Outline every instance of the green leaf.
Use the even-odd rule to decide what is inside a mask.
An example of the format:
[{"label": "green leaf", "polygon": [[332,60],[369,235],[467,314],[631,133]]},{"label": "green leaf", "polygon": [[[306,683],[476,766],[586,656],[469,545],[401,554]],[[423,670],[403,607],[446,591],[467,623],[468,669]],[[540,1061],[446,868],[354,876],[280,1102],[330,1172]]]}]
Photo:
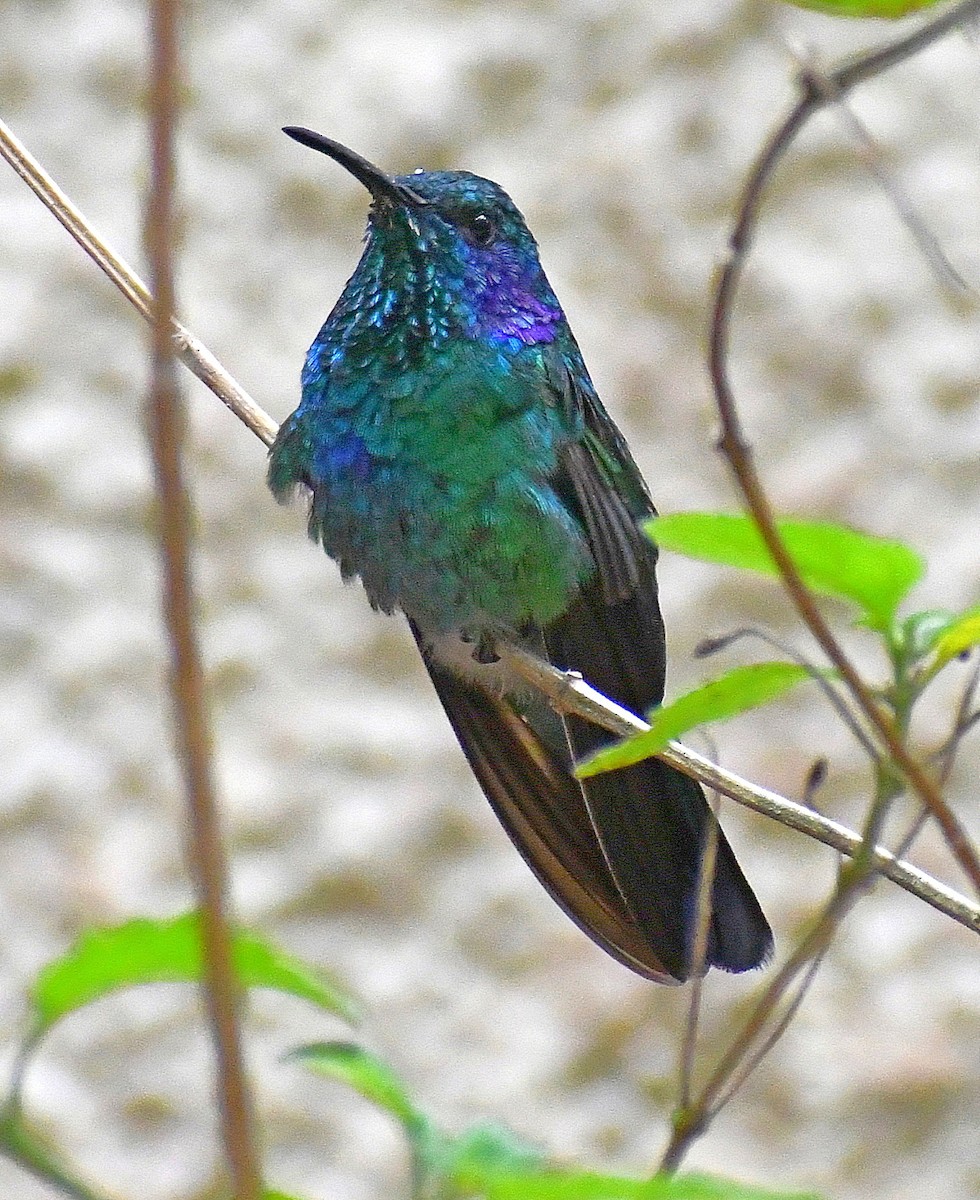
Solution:
[{"label": "green leaf", "polygon": [[948,624],[935,643],[935,670],[938,671],[953,659],[980,643],[980,607],[966,611]]},{"label": "green leaf", "polygon": [[815,1194],[775,1192],[706,1176],[659,1176],[649,1180],[638,1180],[586,1172],[567,1171],[533,1175],[502,1177],[489,1182],[483,1194],[487,1200],[818,1200]]},{"label": "green leaf", "polygon": [[[778,521],[777,528],[805,583],[816,591],[854,601],[864,610],[866,623],[879,631],[889,630],[899,603],[922,575],[924,565],[918,554],[897,540],[879,538],[828,522]],[[748,516],[702,513],[679,513],[647,521],[646,530],[659,546],[711,562],[753,570],[770,575],[779,574],[754,522]]]},{"label": "green leaf", "polygon": [[[39,1037],[63,1016],[114,991],[131,986],[161,982],[197,983],[202,979],[203,967],[198,914],[189,913],[166,919],[136,919],[115,927],[85,931],[64,956],[47,965],[39,974],[29,995],[35,1018],[34,1037]],[[233,936],[233,955],[239,978],[244,987],[266,987],[297,996],[351,1021],[356,1020],[356,1006],[351,997],[301,961],[286,954],[268,940],[251,931],[239,930]]]},{"label": "green leaf", "polygon": [[674,1177],[658,1177],[650,1183],[660,1183],[667,1189],[661,1193],[651,1191],[645,1200],[681,1200],[820,1200],[819,1194],[812,1192],[790,1192],[778,1191],[716,1177],[692,1174]]},{"label": "green leaf", "polygon": [[821,11],[833,15],[849,18],[874,18],[897,19],[927,7],[934,6],[940,0],[789,0],[798,7]]},{"label": "green leaf", "polygon": [[576,775],[581,778],[631,765],[662,751],[670,741],[696,726],[727,719],[768,702],[811,677],[806,669],[795,664],[772,661],[738,667],[650,713],[647,717],[651,728],[599,751],[577,766]]},{"label": "green leaf", "polygon": [[353,1043],[334,1041],[301,1046],[287,1055],[287,1060],[299,1062],[317,1072],[346,1083],[367,1099],[394,1116],[412,1136],[428,1124],[425,1117],[413,1105],[403,1084],[393,1069],[375,1054]]},{"label": "green leaf", "polygon": [[535,1175],[544,1170],[546,1160],[540,1149],[523,1141],[509,1129],[492,1123],[482,1123],[472,1127],[457,1137],[444,1137],[437,1149],[439,1159],[430,1156],[426,1165],[433,1174],[452,1180],[455,1187],[465,1195],[478,1193],[487,1186],[487,1182],[500,1176]]},{"label": "green leaf", "polygon": [[567,1171],[505,1176],[489,1179],[482,1194],[489,1200],[639,1200],[647,1195],[647,1184],[643,1181],[586,1172]]}]

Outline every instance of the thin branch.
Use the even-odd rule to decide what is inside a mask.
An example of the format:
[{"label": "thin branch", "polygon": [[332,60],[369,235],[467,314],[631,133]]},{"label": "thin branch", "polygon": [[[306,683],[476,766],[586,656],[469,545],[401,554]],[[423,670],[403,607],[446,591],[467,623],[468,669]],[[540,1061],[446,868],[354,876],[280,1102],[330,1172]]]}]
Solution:
[{"label": "thin branch", "polygon": [[[852,858],[864,848],[861,837],[852,830],[792,800],[744,780],[677,742],[673,742],[658,756],[672,766],[756,812],[765,815]],[[544,694],[559,711],[574,714],[601,726],[618,737],[628,737],[649,730],[647,723],[603,696],[573,672],[563,672],[519,648],[498,646],[498,651],[510,666]],[[875,869],[906,890],[973,931],[980,932],[980,905],[956,892],[879,846],[872,852]]]},{"label": "thin branch", "polygon": [[869,172],[886,195],[908,230],[938,282],[958,294],[976,299],[976,291],[955,267],[915,206],[905,187],[884,161],[881,150],[872,133],[835,89],[832,82],[817,65],[811,55],[797,52],[793,54],[798,64],[800,81],[820,94],[826,103],[836,107],[839,119],[854,141]]},{"label": "thin branch", "polygon": [[[813,981],[817,968],[841,923],[860,898],[874,885],[876,879],[871,848],[866,839],[862,839],[861,853],[840,870],[835,890],[786,960],[756,997],[747,1018],[713,1069],[696,1100],[675,1115],[673,1131],[659,1168],[664,1173],[676,1170],[692,1141],[702,1133],[733,1097],[787,1029]],[[887,770],[879,768],[876,775],[875,808],[894,789],[894,782]]]},{"label": "thin branch", "polygon": [[978,713],[972,710],[980,683],[980,657],[976,655],[957,705],[956,715],[951,733],[934,754],[939,766],[939,775],[941,782],[945,783],[952,771],[957,751],[963,739],[980,717]]},{"label": "thin branch", "polygon": [[[716,648],[726,647],[739,639],[755,637],[774,648],[803,668],[822,693],[827,701],[873,762],[877,763],[879,759],[877,748],[861,726],[843,698],[821,669],[793,647],[765,630],[749,626],[737,629],[710,642],[712,654]],[[694,651],[697,657],[705,657],[704,642]]]},{"label": "thin branch", "polygon": [[807,75],[800,78],[800,98],[764,146],[746,182],[729,242],[729,254],[718,275],[710,329],[710,371],[723,432],[719,443],[795,607],[838,672],[899,771],[904,775],[941,827],[948,846],[978,893],[980,889],[980,859],[958,820],[944,800],[935,783],[903,744],[901,736],[833,635],[778,533],[775,518],[745,439],[728,373],[730,322],[738,287],[752,241],[764,195],[774,170],[812,114],[843,97],[851,88],[899,63],[951,30],[962,26],[980,13],[980,0],[968,0],[949,13],[884,50],[861,57],[828,74],[819,89]]},{"label": "thin branch", "polygon": [[[980,681],[980,657],[976,657],[958,703],[952,731],[932,756],[938,764],[940,785],[945,786],[952,771],[956,755],[963,739],[980,718],[980,713],[971,711]],[[896,855],[902,857],[907,853],[919,835],[929,816],[928,809],[922,807],[911,822],[906,833],[896,846]]]},{"label": "thin branch", "polygon": [[[860,897],[873,885],[876,876],[868,857],[848,865],[831,897],[787,958],[754,1000],[749,1015],[712,1071],[695,1103],[675,1114],[674,1127],[658,1168],[658,1173],[674,1173],[692,1142],[702,1134],[786,1029],[812,979],[812,967],[823,955],[836,929]],[[790,997],[783,1013],[776,1017],[775,1013],[802,972],[803,976],[795,994]]]},{"label": "thin branch", "polygon": [[[847,855],[856,854],[861,840],[852,830],[778,794],[742,779],[677,743],[672,743],[660,757],[680,770],[735,801]],[[540,688],[558,710],[584,717],[620,737],[647,730],[647,723],[605,697],[574,674],[560,671],[542,661],[515,648],[500,650],[531,684]],[[267,446],[274,440],[277,424],[237,384],[197,338],[184,329],[175,338],[181,359]],[[875,868],[910,893],[975,932],[980,932],[980,906],[880,847],[875,849]],[[61,198],[55,206],[47,189],[33,186],[34,171],[17,170],[86,250],[93,239],[87,222],[53,184],[51,195]],[[126,285],[135,293],[134,283],[148,296],[146,289],[117,255],[108,250],[105,257],[91,255],[113,277],[108,265],[122,270],[120,290],[129,295]],[[0,121],[0,153],[16,164],[34,162]],[[60,207],[76,215],[78,234],[61,216]],[[131,298],[141,315],[148,316],[148,308]],[[40,179],[49,179],[37,166]]]},{"label": "thin branch", "polygon": [[837,94],[842,95],[860,84],[885,72],[895,66],[910,59],[930,45],[952,32],[965,29],[980,18],[980,0],[965,0],[930,22],[898,40],[874,52],[858,55],[831,74]]},{"label": "thin branch", "polygon": [[212,746],[196,630],[190,553],[192,514],[183,474],[184,410],[178,383],[172,328],[175,300],[173,253],[175,242],[175,187],[174,146],[179,75],[179,8],[177,0],[153,0],[151,7],[151,84],[150,88],[151,186],[146,215],[146,239],[156,300],[151,302],[152,374],[148,413],[159,505],[158,518],[164,581],[163,604],[171,651],[170,678],[178,756],[184,778],[190,833],[188,851],[200,909],[205,1001],[216,1049],[218,1094],[225,1156],[238,1200],[260,1200],[261,1184],[251,1099],[243,1061],[240,1022],[242,988],[234,966],[227,900],[227,867],[212,776]]},{"label": "thin branch", "polygon": [[[2,120],[0,120],[0,154],[147,322],[152,319],[152,299],[149,288],[124,259],[109,246]],[[225,370],[218,361],[191,332],[174,319],[172,325],[175,352],[182,362],[254,433],[267,445],[271,445],[278,426]]]},{"label": "thin branch", "polygon": [[733,1098],[787,1030],[807,995],[830,945],[829,940],[809,961],[802,970],[802,977],[796,984],[795,991],[784,1004],[782,1012],[762,1043],[748,1054],[745,1059],[734,1071],[715,1101],[713,1111],[720,1112]]}]

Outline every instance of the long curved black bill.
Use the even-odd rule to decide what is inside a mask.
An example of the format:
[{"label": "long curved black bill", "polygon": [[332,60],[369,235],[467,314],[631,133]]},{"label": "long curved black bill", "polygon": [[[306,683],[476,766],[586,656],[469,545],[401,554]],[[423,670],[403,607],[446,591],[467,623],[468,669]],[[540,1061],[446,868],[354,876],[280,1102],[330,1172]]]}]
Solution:
[{"label": "long curved black bill", "polygon": [[400,204],[424,205],[428,203],[410,188],[386,173],[359,154],[340,143],[316,132],[302,127],[286,126],[282,131],[301,144],[325,154],[337,162],[368,189],[376,199],[388,199]]}]

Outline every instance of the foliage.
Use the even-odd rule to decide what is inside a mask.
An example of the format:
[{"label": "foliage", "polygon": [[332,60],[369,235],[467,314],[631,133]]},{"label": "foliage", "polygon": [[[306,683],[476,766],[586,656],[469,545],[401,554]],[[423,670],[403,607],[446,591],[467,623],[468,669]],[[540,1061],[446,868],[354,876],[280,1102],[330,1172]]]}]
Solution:
[{"label": "foliage", "polygon": [[763,662],[735,668],[724,675],[649,713],[650,730],[593,754],[578,767],[577,774],[582,778],[627,766],[659,753],[672,740],[695,727],[725,720],[769,702],[808,678],[809,672],[805,667],[783,662]]},{"label": "foliage", "polygon": [[[872,628],[885,633],[890,628],[898,605],[922,575],[923,563],[914,550],[895,540],[878,538],[829,522],[785,520],[778,522],[779,533],[806,584],[815,591],[854,602],[862,611],[862,619]],[[711,562],[754,571],[776,577],[779,572],[753,520],[745,515],[702,513],[680,513],[648,521],[648,532],[660,546]]]},{"label": "foliage", "polygon": [[[877,691],[882,701],[891,708],[897,726],[907,728],[914,705],[925,689],[943,669],[980,642],[980,610],[972,608],[962,613],[928,610],[900,618],[897,609],[924,571],[921,559],[911,548],[896,540],[879,538],[827,522],[780,521],[777,529],[804,582],[815,590],[857,607],[856,625],[877,636],[892,675]],[[579,765],[578,774],[583,777],[626,766],[661,752],[670,741],[695,728],[728,719],[772,701],[808,678],[822,680],[829,690],[834,673],[803,660],[799,662],[765,662],[739,666],[648,714],[650,729],[601,750]],[[773,576],[779,574],[753,520],[749,516],[705,513],[684,513],[656,518],[648,523],[648,532],[659,545],[703,560]],[[846,697],[835,693],[840,710],[846,711]]]},{"label": "foliage", "polygon": [[[476,1196],[491,1200],[791,1200],[790,1196],[707,1176],[659,1176],[642,1180],[571,1168],[560,1169],[549,1163],[539,1149],[525,1143],[504,1127],[483,1122],[455,1135],[444,1132],[413,1104],[403,1083],[391,1066],[363,1047],[344,1042],[326,1042],[300,1047],[289,1056],[315,1071],[341,1081],[390,1114],[402,1126],[411,1148],[415,1200],[465,1200]],[[793,1200],[814,1200],[795,1193]]]},{"label": "foliage", "polygon": [[[68,951],[41,971],[30,993],[35,1041],[66,1015],[118,989],[143,984],[163,982],[201,982],[203,970],[199,915],[193,912],[166,919],[135,919],[117,926],[86,930]],[[352,998],[336,985],[254,932],[239,929],[233,936],[233,954],[239,980],[244,988],[269,988],[304,999],[351,1022],[357,1021],[358,1009]]]},{"label": "foliage", "polygon": [[[22,1095],[26,1070],[45,1035],[60,1021],[85,1006],[123,988],[158,983],[204,983],[204,972],[199,915],[193,911],[169,918],[132,920],[117,926],[86,930],[67,951],[42,969],[30,991],[31,1026],[22,1046],[12,1084],[0,1115],[0,1150],[31,1168],[43,1178],[82,1200],[96,1200],[98,1193],[76,1179],[51,1154],[23,1118]],[[266,988],[297,997],[350,1023],[356,1019],[360,1009],[352,996],[336,983],[254,931],[237,930],[232,935],[233,963],[241,988]]]}]

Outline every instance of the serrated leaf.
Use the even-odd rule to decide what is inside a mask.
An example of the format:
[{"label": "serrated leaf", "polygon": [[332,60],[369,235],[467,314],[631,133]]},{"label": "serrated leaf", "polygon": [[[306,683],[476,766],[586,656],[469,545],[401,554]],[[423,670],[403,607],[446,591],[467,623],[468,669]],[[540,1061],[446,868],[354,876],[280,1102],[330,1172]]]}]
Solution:
[{"label": "serrated leaf", "polygon": [[598,751],[577,766],[576,774],[581,778],[631,765],[662,751],[670,741],[698,726],[727,719],[768,702],[811,677],[806,669],[795,664],[773,661],[738,667],[648,714],[650,729]]},{"label": "serrated leaf", "polygon": [[[923,565],[919,556],[902,542],[872,536],[833,523],[784,520],[777,523],[779,532],[804,581],[814,590],[853,601],[863,609],[866,623],[877,630],[889,630],[898,606],[913,585],[922,577]],[[744,515],[702,513],[679,513],[653,519],[645,524],[648,533],[659,546],[715,563],[749,569],[769,575],[779,573],[753,521]]]},{"label": "serrated leaf", "polygon": [[[170,919],[136,919],[114,927],[85,931],[65,954],[41,970],[29,995],[35,1018],[33,1037],[39,1037],[55,1022],[75,1010],[117,990],[138,985],[163,982],[197,983],[202,980],[203,966],[198,914],[189,912]],[[267,939],[251,931],[239,930],[233,936],[233,956],[242,986],[271,988],[304,999],[351,1022],[356,1018],[356,1007],[352,998],[305,963],[285,953]]]},{"label": "serrated leaf", "polygon": [[939,670],[953,659],[980,643],[980,608],[974,608],[964,613],[952,621],[935,641],[935,670]]},{"label": "serrated leaf", "polygon": [[486,1200],[819,1200],[816,1194],[777,1192],[703,1175],[659,1176],[645,1181],[585,1172],[566,1171],[534,1175],[503,1177],[489,1182],[484,1193]]},{"label": "serrated leaf", "polygon": [[824,12],[828,14],[853,19],[869,19],[873,18],[898,19],[910,14],[935,5],[940,0],[788,0],[796,6]]},{"label": "serrated leaf", "polygon": [[350,1042],[332,1041],[305,1045],[290,1052],[286,1059],[299,1062],[317,1072],[347,1084],[368,1100],[391,1114],[413,1135],[426,1124],[426,1120],[411,1102],[406,1089],[394,1070],[378,1056],[360,1046]]}]

